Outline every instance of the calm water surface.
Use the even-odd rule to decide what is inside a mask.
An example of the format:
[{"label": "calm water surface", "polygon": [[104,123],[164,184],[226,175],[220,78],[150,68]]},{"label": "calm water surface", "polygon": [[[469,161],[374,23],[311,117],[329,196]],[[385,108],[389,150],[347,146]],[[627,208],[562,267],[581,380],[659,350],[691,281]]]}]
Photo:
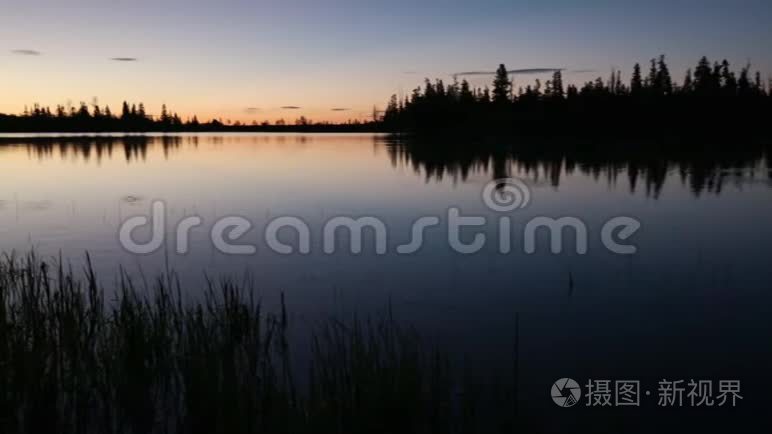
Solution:
[{"label": "calm water surface", "polygon": [[[718,164],[700,156],[697,161],[647,157],[627,160],[539,151],[472,153],[456,146],[441,152],[418,145],[401,144],[378,135],[197,135],[149,137],[77,137],[3,136],[0,145],[0,250],[25,252],[32,246],[42,257],[61,254],[77,268],[88,250],[106,285],[110,284],[120,263],[133,275],[152,275],[169,267],[177,271],[191,294],[199,290],[205,275],[248,277],[271,304],[283,290],[297,323],[313,322],[324,316],[376,311],[388,305],[439,343],[482,364],[511,366],[515,331],[519,327],[521,393],[544,393],[533,411],[556,412],[548,398],[549,385],[559,377],[648,379],[653,392],[658,378],[742,378],[748,394],[771,390],[763,366],[771,361],[772,264],[768,250],[772,243],[772,186],[767,155],[762,151],[722,156]],[[493,240],[499,214],[486,208],[480,194],[487,182],[506,175],[524,179],[533,192],[529,207],[507,215],[513,220],[513,252],[501,255],[494,241],[474,255],[462,255],[448,248],[446,227],[427,229],[423,248],[415,255],[395,255],[394,246],[409,242],[412,222],[421,216],[446,216],[449,207],[489,219],[484,233]],[[171,249],[142,257],[123,251],[118,241],[118,227],[127,217],[148,214],[153,200],[164,200],[171,224],[189,215],[200,215],[206,223],[193,231],[190,252],[182,257]],[[320,244],[324,222],[337,216],[377,216],[389,226],[389,254],[376,256],[371,238],[365,237],[364,253],[323,255]],[[589,253],[550,254],[543,238],[535,255],[524,255],[519,230],[534,216],[574,216],[584,221],[589,229]],[[261,240],[265,224],[278,216],[296,216],[309,223],[313,241],[310,255],[281,255],[271,252]],[[215,252],[208,235],[212,224],[218,217],[240,215],[255,224],[242,240],[258,245],[257,255],[234,257]],[[609,253],[600,245],[600,230],[605,220],[622,215],[637,218],[643,227],[632,239],[639,253],[623,257]],[[463,234],[470,241],[473,230]]]}]

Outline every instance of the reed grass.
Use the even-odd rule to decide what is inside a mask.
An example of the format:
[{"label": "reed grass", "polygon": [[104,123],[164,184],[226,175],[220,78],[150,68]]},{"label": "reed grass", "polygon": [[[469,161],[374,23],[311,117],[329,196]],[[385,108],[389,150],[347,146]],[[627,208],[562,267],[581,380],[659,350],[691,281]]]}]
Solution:
[{"label": "reed grass", "polygon": [[426,346],[414,329],[398,325],[389,314],[377,319],[344,321],[328,320],[313,332],[308,373],[300,383],[290,356],[288,317],[282,296],[281,312],[265,312],[253,289],[229,281],[209,282],[202,298],[194,302],[184,298],[185,291],[174,276],[160,276],[147,288],[138,289],[124,271],[120,272],[114,299],[108,300],[88,258],[84,270],[76,272],[59,261],[44,261],[32,254],[22,257],[6,256],[0,263],[0,433],[15,433],[403,433],[476,432],[474,403],[453,376],[448,358]]}]

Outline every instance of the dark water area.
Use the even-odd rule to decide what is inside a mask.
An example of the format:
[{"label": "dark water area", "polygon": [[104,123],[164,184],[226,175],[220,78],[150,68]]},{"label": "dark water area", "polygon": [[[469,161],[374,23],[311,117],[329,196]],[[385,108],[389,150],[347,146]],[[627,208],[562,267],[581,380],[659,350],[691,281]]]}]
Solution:
[{"label": "dark water area", "polygon": [[[431,143],[371,134],[183,134],[150,136],[108,136],[7,135],[0,138],[0,252],[35,250],[43,259],[61,256],[79,270],[87,250],[105,286],[110,287],[120,265],[138,280],[173,268],[193,299],[208,277],[250,280],[269,305],[275,306],[284,292],[298,340],[308,339],[305,330],[323,318],[373,315],[390,308],[399,320],[415,326],[430,343],[451,354],[475,381],[517,390],[518,402],[512,409],[533,432],[565,432],[568,428],[601,432],[682,432],[686,430],[768,431],[771,423],[765,415],[772,383],[768,368],[772,363],[772,269],[767,248],[772,245],[772,165],[768,146],[743,142],[670,146],[665,143],[530,143],[477,145],[461,140]],[[720,380],[740,380],[742,400],[732,405],[692,408],[685,390],[682,408],[658,407],[659,382],[664,380],[711,380],[717,396]],[[150,215],[154,202],[162,201],[166,215],[164,246],[149,254],[133,254],[120,243],[119,228],[129,217]],[[361,254],[346,249],[352,236],[337,231],[335,253],[325,253],[324,227],[332,218],[372,217],[383,223],[387,233],[385,253],[378,254],[374,233],[364,232]],[[640,407],[586,407],[587,381],[614,380],[640,380]],[[551,253],[547,231],[537,232],[535,253],[526,252],[526,229],[530,220],[572,217],[587,229],[586,253],[574,248],[579,238],[568,228],[561,253]],[[309,253],[278,254],[264,239],[265,228],[273,220],[288,216],[298,218],[310,229]],[[236,255],[220,252],[212,240],[213,226],[226,217],[241,217],[253,225],[237,242],[256,246],[254,254]],[[506,211],[492,209],[483,196],[492,180],[518,178],[528,194],[527,206]],[[641,228],[625,242],[635,247],[635,254],[616,254],[603,243],[603,225],[617,217],[633,218]],[[481,226],[462,228],[460,237],[466,244],[482,233],[487,242],[475,253],[460,253],[449,243],[449,209],[485,219]],[[552,383],[561,378],[573,378],[582,386],[582,402],[570,408],[559,408],[550,397]],[[440,223],[424,231],[421,249],[405,255],[396,249],[410,241],[415,220],[435,216]],[[201,216],[202,224],[191,229],[187,253],[176,253],[177,223],[191,216]],[[510,250],[501,252],[500,219],[509,218]],[[290,230],[278,234],[286,244],[297,245],[299,238]]]}]

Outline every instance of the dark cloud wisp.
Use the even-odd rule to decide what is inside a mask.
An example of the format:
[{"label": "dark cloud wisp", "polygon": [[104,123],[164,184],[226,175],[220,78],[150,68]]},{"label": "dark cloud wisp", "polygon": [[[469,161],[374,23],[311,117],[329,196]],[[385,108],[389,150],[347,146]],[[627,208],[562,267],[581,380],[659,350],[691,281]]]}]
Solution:
[{"label": "dark cloud wisp", "polygon": [[13,54],[27,56],[38,56],[42,54],[42,53],[36,50],[28,49],[15,49],[11,51]]},{"label": "dark cloud wisp", "polygon": [[294,110],[301,109],[301,107],[297,106],[282,106],[281,109],[288,110]]},{"label": "dark cloud wisp", "polygon": [[351,109],[347,108],[339,108],[335,107],[337,108],[332,108],[331,111],[341,112],[342,111],[348,111]]},{"label": "dark cloud wisp", "polygon": [[139,60],[138,58],[132,57],[114,57],[110,60],[121,62],[135,62]]},{"label": "dark cloud wisp", "polygon": [[510,74],[521,75],[552,73],[566,70],[563,68],[531,68],[529,69],[519,69],[506,71]]},{"label": "dark cloud wisp", "polygon": [[[537,74],[552,73],[566,70],[563,68],[527,68],[523,69],[519,69],[509,70],[506,72],[511,75],[524,75]],[[468,76],[478,76],[483,75],[485,76],[494,75],[497,73],[494,71],[465,71],[467,72],[462,72],[451,74],[453,77]]]}]

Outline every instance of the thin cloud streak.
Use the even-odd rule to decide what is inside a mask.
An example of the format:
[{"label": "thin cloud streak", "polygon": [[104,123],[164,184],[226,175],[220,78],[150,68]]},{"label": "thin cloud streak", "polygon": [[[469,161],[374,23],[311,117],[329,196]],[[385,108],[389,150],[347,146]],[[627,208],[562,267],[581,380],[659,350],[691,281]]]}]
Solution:
[{"label": "thin cloud streak", "polygon": [[130,57],[114,57],[110,60],[121,62],[135,62],[139,60],[138,58]]},{"label": "thin cloud streak", "polygon": [[331,111],[341,112],[342,111],[347,111],[352,110],[349,108],[332,108]]},{"label": "thin cloud streak", "polygon": [[[552,73],[566,70],[563,68],[528,68],[524,69],[519,69],[509,70],[506,72],[510,75],[526,75],[537,74]],[[494,71],[468,71],[451,74],[453,77],[468,76],[494,75],[497,73]]]},{"label": "thin cloud streak", "polygon": [[11,51],[13,54],[27,56],[40,56],[42,53],[36,50],[26,49],[15,49]]},{"label": "thin cloud streak", "polygon": [[297,106],[282,106],[281,109],[286,110],[294,110],[301,109],[301,107]]},{"label": "thin cloud streak", "polygon": [[563,71],[566,69],[562,68],[532,68],[530,69],[523,69],[511,70],[507,71],[509,74],[522,75],[534,74],[551,73]]}]

